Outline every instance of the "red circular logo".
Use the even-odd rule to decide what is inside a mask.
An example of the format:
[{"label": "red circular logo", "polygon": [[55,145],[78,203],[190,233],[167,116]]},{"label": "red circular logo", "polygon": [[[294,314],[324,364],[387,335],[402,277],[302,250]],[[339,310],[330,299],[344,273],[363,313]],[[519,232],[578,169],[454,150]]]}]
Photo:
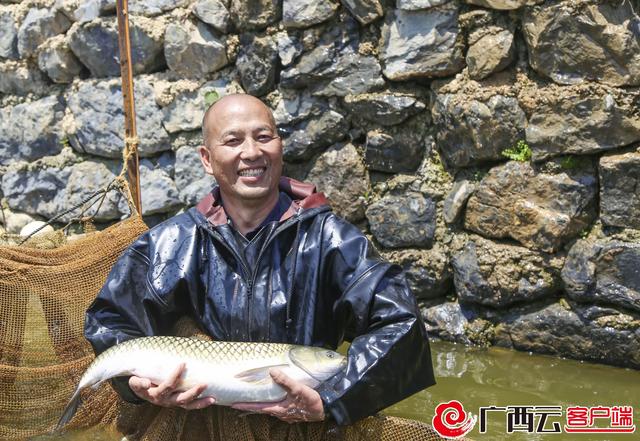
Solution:
[{"label": "red circular logo", "polygon": [[445,403],[440,403],[436,408],[436,413],[432,421],[433,426],[437,433],[445,438],[456,439],[465,435],[473,429],[478,418],[471,414],[467,415],[461,403],[455,400]]}]

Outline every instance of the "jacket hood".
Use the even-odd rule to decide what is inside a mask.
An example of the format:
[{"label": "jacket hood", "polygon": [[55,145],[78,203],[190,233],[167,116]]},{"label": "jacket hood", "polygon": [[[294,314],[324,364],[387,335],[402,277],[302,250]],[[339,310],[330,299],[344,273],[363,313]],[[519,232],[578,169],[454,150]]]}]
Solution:
[{"label": "jacket hood", "polygon": [[[292,200],[292,204],[279,221],[283,221],[291,217],[299,211],[329,205],[328,200],[322,192],[317,192],[315,185],[298,181],[294,179],[282,176],[279,182],[279,190],[286,193]],[[196,206],[197,211],[204,215],[211,224],[215,226],[226,224],[228,220],[226,213],[222,206],[219,186],[215,186],[212,191],[203,198]]]}]

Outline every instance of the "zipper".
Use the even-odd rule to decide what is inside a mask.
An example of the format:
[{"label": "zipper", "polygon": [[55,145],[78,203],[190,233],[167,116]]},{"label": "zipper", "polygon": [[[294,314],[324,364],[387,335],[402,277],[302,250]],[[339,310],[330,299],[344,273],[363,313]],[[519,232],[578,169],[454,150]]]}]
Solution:
[{"label": "zipper", "polygon": [[346,296],[347,293],[361,280],[365,277],[369,275],[373,270],[379,266],[384,264],[384,262],[376,262],[375,264],[370,267],[356,278],[355,280],[351,282],[348,286],[343,292],[342,297]]}]

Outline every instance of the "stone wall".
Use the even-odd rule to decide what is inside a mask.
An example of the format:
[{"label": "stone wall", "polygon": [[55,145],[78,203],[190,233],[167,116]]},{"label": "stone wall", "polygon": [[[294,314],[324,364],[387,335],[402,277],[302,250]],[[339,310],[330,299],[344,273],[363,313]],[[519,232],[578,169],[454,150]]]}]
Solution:
[{"label": "stone wall", "polygon": [[[208,102],[231,92],[244,91],[261,97],[273,108],[285,143],[286,174],[314,182],[331,198],[336,211],[363,228],[386,257],[404,266],[433,336],[466,343],[491,344],[640,368],[640,51],[640,22],[637,1],[563,0],[129,0],[144,213],[152,224],[194,204],[213,184],[202,172],[196,153],[202,114]],[[109,182],[119,172],[123,133],[114,0],[0,0],[0,169],[4,228],[13,234],[31,219],[50,219]],[[125,201],[113,193],[104,202],[96,220],[110,223],[128,214]]]}]

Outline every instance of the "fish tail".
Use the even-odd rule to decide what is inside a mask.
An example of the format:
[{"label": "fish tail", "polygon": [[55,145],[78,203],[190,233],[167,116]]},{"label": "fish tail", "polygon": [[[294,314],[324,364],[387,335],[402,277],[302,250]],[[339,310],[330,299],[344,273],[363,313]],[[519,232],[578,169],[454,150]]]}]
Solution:
[{"label": "fish tail", "polygon": [[53,431],[56,432],[58,431],[70,421],[75,414],[79,407],[81,403],[81,389],[82,388],[78,387],[71,398],[57,424]]}]

